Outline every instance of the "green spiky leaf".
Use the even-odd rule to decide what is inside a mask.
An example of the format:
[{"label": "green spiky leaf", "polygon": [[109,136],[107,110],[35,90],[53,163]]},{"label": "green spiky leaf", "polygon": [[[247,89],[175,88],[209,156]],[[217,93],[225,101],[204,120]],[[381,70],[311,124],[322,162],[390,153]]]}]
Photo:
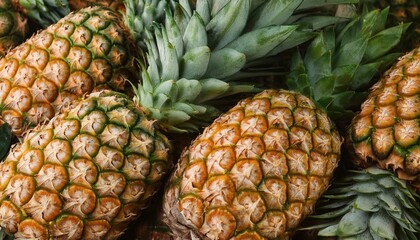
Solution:
[{"label": "green spiky leaf", "polygon": [[338,178],[321,198],[317,207],[315,210],[316,214],[309,216],[312,220],[309,227],[305,227],[305,222],[302,229],[319,230],[318,235],[323,236],[338,237],[338,239],[400,239],[415,240],[414,236],[420,232],[420,205],[418,204],[420,197],[415,194],[409,189],[404,181],[398,179],[390,172],[374,167],[359,171],[348,171],[345,176]]},{"label": "green spiky leaf", "polygon": [[375,233],[380,237],[384,239],[387,239],[392,240],[397,238],[395,234],[395,221],[393,221],[388,217],[386,212],[383,210],[381,210],[376,212],[370,217],[369,221],[369,225],[370,231]]},{"label": "green spiky leaf", "polygon": [[324,29],[318,36],[314,38],[306,50],[303,59],[296,59],[292,60],[291,70],[287,80],[288,88],[302,93],[314,100],[318,106],[326,110],[333,120],[347,122],[354,115],[352,111],[354,107],[361,103],[366,95],[373,78],[382,70],[384,66],[388,66],[397,54],[389,53],[398,42],[407,28],[402,24],[398,26],[385,29],[383,22],[388,14],[387,10],[374,10],[363,14],[346,23],[339,23],[335,26]]},{"label": "green spiky leaf", "polygon": [[[303,43],[314,37],[318,28],[343,22],[343,18],[334,16],[330,9],[322,6],[352,1],[329,1],[325,3],[318,2],[315,9],[309,8],[303,12],[298,9],[300,5],[295,1],[256,1],[228,0],[218,1],[198,0],[193,3],[186,0],[177,1],[167,0],[164,19],[159,18],[150,31],[144,26],[139,32],[143,31],[147,66],[147,73],[143,72],[141,81],[136,90],[137,100],[153,118],[166,129],[181,131],[195,130],[209,122],[220,113],[219,109],[238,100],[231,96],[243,93],[251,93],[257,91],[255,77],[271,75],[273,71],[268,68],[260,68],[267,65],[266,58]],[[143,11],[139,3],[130,5],[132,20],[136,17],[134,13]],[[150,9],[159,11],[155,1],[149,0]],[[307,84],[301,91],[311,94],[311,85]],[[310,79],[303,74],[299,80],[303,81]],[[186,81],[194,81],[193,85],[185,84]],[[188,90],[194,92],[190,94],[184,92]],[[150,11],[150,16],[157,16]],[[174,120],[165,118],[178,117]],[[169,114],[165,111],[176,111]],[[184,111],[185,115],[178,113]],[[192,85],[196,86],[193,90]]]}]

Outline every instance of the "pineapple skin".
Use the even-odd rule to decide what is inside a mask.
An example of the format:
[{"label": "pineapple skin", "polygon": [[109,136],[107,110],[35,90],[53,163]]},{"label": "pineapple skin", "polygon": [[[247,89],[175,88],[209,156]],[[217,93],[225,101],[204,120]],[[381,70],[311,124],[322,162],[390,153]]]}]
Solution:
[{"label": "pineapple skin", "polygon": [[183,154],[165,189],[164,200],[164,219],[176,237],[183,239],[197,238],[202,239],[290,239],[300,222],[312,212],[316,201],[328,186],[340,156],[341,139],[332,122],[324,112],[317,108],[309,98],[294,92],[283,90],[266,90],[250,98],[240,101],[237,105],[221,116],[201,134]]},{"label": "pineapple skin", "polygon": [[15,239],[117,239],[123,232],[129,223],[137,217],[141,210],[148,206],[152,197],[161,185],[161,180],[170,169],[170,145],[167,138],[156,130],[154,125],[155,121],[147,119],[144,114],[127,96],[114,92],[104,92],[96,93],[79,103],[71,110],[56,117],[46,125],[41,126],[26,136],[24,142],[14,147],[4,162],[0,163],[0,226],[4,228],[8,234],[14,234]]},{"label": "pineapple skin", "polygon": [[134,46],[130,39],[128,31],[125,27],[120,16],[111,10],[98,7],[90,7],[70,14],[55,24],[42,31],[8,53],[5,57],[0,60],[0,108],[1,116],[11,127],[13,133],[19,136],[23,134],[25,130],[52,118],[63,108],[87,94],[102,89],[110,89],[118,91],[123,91],[129,85],[127,79],[135,79],[134,53],[133,52]]},{"label": "pineapple skin", "polygon": [[0,3],[0,58],[5,56],[8,50],[18,45],[23,41],[25,37],[28,32],[27,18],[23,15],[16,9],[13,6],[11,0],[2,0]]},{"label": "pineapple skin", "polygon": [[80,10],[81,9],[92,6],[101,6],[106,7],[118,12],[123,13],[125,12],[125,8],[124,1],[120,0],[93,0],[95,1],[89,0],[73,0],[69,1],[69,6],[72,11]]},{"label": "pineapple skin", "polygon": [[353,163],[357,166],[364,168],[375,165],[382,169],[386,169],[394,171],[399,178],[410,181],[413,186],[418,190],[420,189],[420,47],[413,50],[402,57],[392,66],[372,88],[370,93],[366,100],[361,106],[361,110],[352,121],[348,133],[347,140],[347,144],[353,156]]}]

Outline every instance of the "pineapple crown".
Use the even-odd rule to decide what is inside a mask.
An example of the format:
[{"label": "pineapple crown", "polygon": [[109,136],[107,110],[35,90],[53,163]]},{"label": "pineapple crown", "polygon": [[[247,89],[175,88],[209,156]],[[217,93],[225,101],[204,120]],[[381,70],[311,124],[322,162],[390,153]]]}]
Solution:
[{"label": "pineapple crown", "polygon": [[[315,36],[314,31],[343,20],[342,18],[332,16],[322,7],[344,3],[353,3],[358,1],[331,0],[326,2],[322,0],[290,0],[284,1],[272,0],[268,1],[234,0],[217,1],[197,0],[194,8],[187,0],[182,0],[178,2],[172,1],[165,10],[165,18],[162,24],[155,24],[152,31],[145,30],[145,43],[147,47],[147,68],[143,66],[142,79],[136,90],[137,94],[137,101],[148,110],[150,117],[157,120],[166,130],[179,132],[196,131],[202,126],[206,125],[220,113],[217,107],[218,100],[235,94],[253,92],[257,91],[252,81],[244,78],[259,74],[243,71],[249,66],[309,40]],[[242,82],[235,80],[240,75]]]},{"label": "pineapple crown", "polygon": [[43,28],[45,28],[56,22],[62,18],[70,13],[69,5],[67,0],[52,0],[54,1],[48,0],[12,0],[16,6],[24,12],[28,17],[32,19]]},{"label": "pineapple crown", "polygon": [[385,28],[389,8],[381,10],[365,11],[348,23],[339,23],[323,30],[309,45],[304,56],[297,50],[292,59],[291,68],[287,81],[289,89],[300,92],[311,98],[322,108],[327,111],[333,120],[350,119],[353,115],[352,109],[360,105],[367,95],[367,90],[376,74],[391,64],[401,53],[389,53],[399,42],[402,35],[410,24],[401,24],[389,28]]},{"label": "pineapple crown", "polygon": [[124,22],[130,31],[131,35],[133,39],[137,44],[137,46],[144,50],[146,49],[146,45],[144,41],[146,37],[145,31],[151,29],[154,22],[161,22],[165,15],[165,10],[171,2],[159,0],[126,0],[125,2],[126,12],[124,16]]},{"label": "pineapple crown", "polygon": [[341,239],[413,239],[411,240],[419,239],[415,236],[420,232],[420,197],[410,189],[405,181],[399,179],[388,171],[379,169],[375,167],[373,167],[358,171],[350,170],[343,178],[333,181],[333,185],[327,191],[318,202],[319,207],[315,209],[316,214],[310,216],[307,223],[311,226],[301,228],[301,230],[319,230],[318,236],[329,237],[335,236]]}]

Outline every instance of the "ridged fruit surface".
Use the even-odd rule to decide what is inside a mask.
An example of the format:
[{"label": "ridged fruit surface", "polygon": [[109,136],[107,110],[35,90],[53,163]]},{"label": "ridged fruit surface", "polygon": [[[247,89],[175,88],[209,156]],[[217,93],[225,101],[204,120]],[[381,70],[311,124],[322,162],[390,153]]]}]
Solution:
[{"label": "ridged fruit surface", "polygon": [[7,51],[23,42],[24,39],[28,31],[27,19],[16,9],[12,6],[11,0],[2,0],[0,3],[0,57],[6,56]]},{"label": "ridged fruit surface", "polygon": [[130,77],[134,72],[133,48],[129,40],[129,36],[119,16],[113,11],[93,6],[71,14],[31,38],[8,53],[5,57],[0,60],[0,105],[1,117],[11,126],[14,133],[18,135],[22,134],[26,129],[53,117],[64,107],[76,100],[93,91],[106,88],[121,91],[127,86],[127,78],[133,81],[137,78]]},{"label": "ridged fruit surface", "polygon": [[125,10],[124,1],[120,0],[70,0],[69,2],[69,6],[72,11],[73,11],[92,6],[101,6],[109,8],[115,11],[119,11],[123,13],[125,12]]},{"label": "ridged fruit surface", "polygon": [[0,166],[0,226],[17,239],[116,239],[133,219],[148,205],[152,196],[158,189],[162,177],[168,172],[170,165],[168,140],[154,128],[154,121],[147,119],[139,108],[124,95],[113,92],[99,92],[82,101],[71,110],[56,117],[48,125],[41,126],[26,136],[24,142],[16,146]]},{"label": "ridged fruit surface", "polygon": [[399,59],[400,60],[384,74],[381,80],[374,85],[370,94],[361,107],[361,111],[353,120],[349,131],[348,142],[355,156],[354,161],[356,165],[365,167],[371,165],[376,165],[380,168],[385,169],[390,169],[397,173],[401,179],[409,180],[416,188],[420,188],[420,48],[416,48]]},{"label": "ridged fruit surface", "polygon": [[315,202],[326,189],[339,160],[341,140],[333,124],[324,112],[317,108],[309,98],[294,92],[283,90],[267,90],[252,97],[241,101],[234,107],[220,117],[204,131],[183,154],[166,188],[164,199],[164,209],[166,216],[166,222],[179,239],[188,239],[192,237],[203,239],[289,239],[303,218],[312,212]]}]

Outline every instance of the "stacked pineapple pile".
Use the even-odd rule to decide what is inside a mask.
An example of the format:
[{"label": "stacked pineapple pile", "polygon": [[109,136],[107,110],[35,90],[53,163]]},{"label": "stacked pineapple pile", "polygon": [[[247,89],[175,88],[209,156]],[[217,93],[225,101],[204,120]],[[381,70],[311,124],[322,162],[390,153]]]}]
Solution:
[{"label": "stacked pineapple pile", "polygon": [[[14,239],[118,239],[128,229],[134,229],[133,219],[146,219],[153,210],[144,211],[151,203],[158,208],[154,226],[139,227],[139,237],[150,239],[291,239],[298,229],[315,231],[315,235],[340,239],[415,239],[420,229],[420,197],[411,190],[419,187],[420,157],[420,48],[403,56],[379,81],[374,79],[402,54],[391,52],[407,30],[408,23],[385,28],[389,9],[359,12],[354,5],[357,1],[289,0],[285,1],[271,0],[181,1],[126,0],[122,6],[120,2],[75,1],[68,4],[75,12],[51,11],[50,16],[68,15],[7,53],[0,61],[0,119],[3,139],[11,139],[6,133],[13,132],[19,139],[0,166],[0,227]],[[282,66],[290,69],[286,75],[279,73],[271,63],[292,52],[291,62]],[[276,77],[284,89],[265,89],[264,76]],[[202,133],[190,143],[186,133]],[[343,179],[335,180],[337,166]],[[28,16],[36,16],[36,10],[26,10]],[[348,170],[354,166],[367,169],[358,171]],[[309,216],[311,224],[308,228],[303,221]],[[224,114],[220,111],[228,106],[234,106]],[[173,148],[187,146],[182,153]],[[244,95],[250,97],[237,101]],[[377,81],[371,91],[367,90]]]}]

